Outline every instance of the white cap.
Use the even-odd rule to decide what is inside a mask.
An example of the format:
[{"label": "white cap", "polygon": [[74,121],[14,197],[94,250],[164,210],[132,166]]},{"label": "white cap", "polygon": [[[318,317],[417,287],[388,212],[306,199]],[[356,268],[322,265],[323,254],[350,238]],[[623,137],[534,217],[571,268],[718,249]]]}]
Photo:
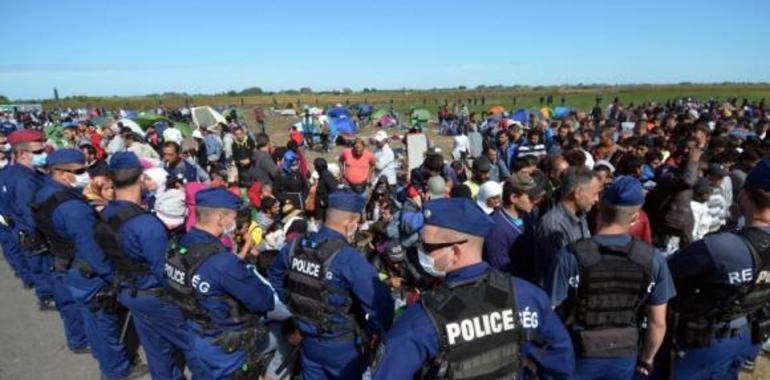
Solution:
[{"label": "white cap", "polygon": [[380,130],[376,132],[373,138],[374,140],[378,142],[382,142],[388,139],[387,131],[386,133],[384,130]]},{"label": "white cap", "polygon": [[192,137],[194,138],[203,139],[203,136],[200,130],[197,129],[192,132]]}]

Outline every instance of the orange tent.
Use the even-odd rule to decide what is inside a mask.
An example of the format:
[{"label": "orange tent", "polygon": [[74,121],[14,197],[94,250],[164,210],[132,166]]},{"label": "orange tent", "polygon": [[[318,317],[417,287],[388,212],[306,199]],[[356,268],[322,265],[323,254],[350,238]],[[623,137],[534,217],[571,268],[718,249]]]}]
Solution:
[{"label": "orange tent", "polygon": [[501,106],[497,105],[492,107],[488,110],[488,113],[497,114],[503,113],[504,112],[504,108]]}]

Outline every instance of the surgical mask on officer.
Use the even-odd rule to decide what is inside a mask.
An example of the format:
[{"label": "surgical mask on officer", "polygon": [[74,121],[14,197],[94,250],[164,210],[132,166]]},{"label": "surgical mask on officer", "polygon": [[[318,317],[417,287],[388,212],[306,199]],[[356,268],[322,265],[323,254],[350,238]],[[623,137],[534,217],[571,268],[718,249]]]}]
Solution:
[{"label": "surgical mask on officer", "polygon": [[427,254],[422,247],[418,247],[418,255],[419,263],[425,272],[432,276],[437,277],[445,277],[447,268],[439,269],[436,266],[437,259]]},{"label": "surgical mask on officer", "polygon": [[43,153],[33,153],[31,162],[34,167],[42,167],[46,165],[47,153],[45,152],[41,152]]},{"label": "surgical mask on officer", "polygon": [[88,185],[90,181],[90,177],[88,173],[86,172],[87,173],[77,174],[75,175],[75,179],[73,185],[73,187],[80,189],[84,188]]},{"label": "surgical mask on officer", "polygon": [[237,227],[235,219],[236,214],[228,212],[220,215],[220,222],[222,225],[222,235],[232,235],[235,231]]}]

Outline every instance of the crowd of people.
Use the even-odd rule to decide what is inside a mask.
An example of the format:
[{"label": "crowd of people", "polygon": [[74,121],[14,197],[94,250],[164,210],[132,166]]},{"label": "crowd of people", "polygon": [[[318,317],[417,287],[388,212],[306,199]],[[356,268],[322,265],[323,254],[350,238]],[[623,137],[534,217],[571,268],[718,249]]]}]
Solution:
[{"label": "crowd of people", "polygon": [[[59,311],[68,348],[75,354],[91,353],[106,379],[129,379],[149,374],[155,379],[201,378],[406,379],[413,378],[482,379],[524,378],[563,379],[737,379],[740,370],[751,370],[760,351],[770,348],[770,255],[770,118],[762,101],[674,99],[661,103],[624,104],[617,98],[607,106],[555,117],[546,106],[521,121],[501,109],[478,116],[464,105],[440,108],[438,128],[455,144],[449,153],[430,145],[419,167],[409,170],[391,146],[402,142],[385,128],[333,150],[335,159],[308,158],[306,137],[294,127],[281,142],[247,127],[234,113],[223,123],[197,129],[187,138],[169,122],[138,130],[120,121],[121,110],[63,110],[0,115],[0,241],[5,259],[24,287],[33,288],[41,311]],[[144,365],[126,340],[126,325],[132,324],[148,362]],[[54,141],[42,131],[53,122],[64,125],[63,141]],[[96,117],[109,117],[102,126],[91,122]],[[413,134],[431,126],[412,127]]]}]

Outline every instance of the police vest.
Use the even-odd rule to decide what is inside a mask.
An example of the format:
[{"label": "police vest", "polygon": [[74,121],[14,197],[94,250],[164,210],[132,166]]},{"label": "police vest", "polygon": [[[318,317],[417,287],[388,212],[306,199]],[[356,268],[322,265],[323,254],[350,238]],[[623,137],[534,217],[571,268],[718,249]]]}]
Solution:
[{"label": "police vest", "polygon": [[746,227],[735,232],[746,244],[754,262],[753,281],[740,284],[712,283],[702,279],[693,279],[677,283],[677,302],[672,305],[684,321],[703,321],[711,324],[731,321],[735,319],[749,315],[768,305],[770,301],[770,235],[758,228],[752,227]]},{"label": "police vest", "polygon": [[117,274],[120,279],[129,282],[135,281],[138,276],[147,275],[152,274],[151,269],[147,263],[138,261],[130,258],[125,255],[120,239],[120,228],[128,221],[135,217],[148,213],[138,205],[132,204],[122,208],[109,218],[105,218],[101,214],[94,227],[94,236],[96,241],[111,263]]},{"label": "police vest", "polygon": [[519,353],[520,345],[525,336],[517,312],[515,291],[509,277],[495,270],[490,270],[485,276],[465,282],[444,285],[423,295],[421,302],[439,337],[439,352],[431,365],[438,370],[436,378],[443,379],[467,379],[484,380],[517,378],[521,364]]},{"label": "police vest", "polygon": [[[193,277],[195,273],[203,263],[215,254],[220,254],[227,250],[220,242],[201,244],[190,247],[172,243],[168,249],[164,268],[169,299],[181,309],[187,317],[196,321],[205,329],[213,327],[205,310],[200,307],[198,303],[203,297],[196,292],[193,282]],[[210,298],[221,300],[229,306],[229,321],[233,324],[241,324],[257,320],[257,316],[251,313],[234,298],[226,294],[219,296],[206,296]]]},{"label": "police vest", "polygon": [[30,205],[33,218],[51,253],[55,256],[70,262],[74,259],[75,248],[73,243],[63,238],[57,233],[53,224],[52,216],[57,207],[63,203],[72,200],[80,200],[86,202],[83,197],[71,191],[62,190],[54,193],[41,203]]},{"label": "police vest", "polygon": [[[355,327],[355,316],[353,310],[353,301],[349,290],[336,286],[327,280],[328,268],[336,256],[347,243],[341,239],[332,239],[316,242],[306,236],[293,241],[290,253],[289,269],[286,274],[287,305],[295,317],[315,326],[319,331],[319,335],[327,332],[352,331]],[[342,305],[331,305],[328,299],[330,294],[337,294],[345,300]],[[344,323],[332,323],[329,318],[333,313],[344,319]]]},{"label": "police vest", "polygon": [[572,327],[578,326],[583,329],[594,330],[615,327],[619,328],[638,327],[643,313],[643,308],[651,290],[653,248],[644,242],[634,239],[624,246],[606,246],[597,244],[593,239],[589,238],[572,243],[569,247],[576,257],[579,264],[579,283],[575,297],[569,298],[565,305],[566,316],[565,325]]}]

